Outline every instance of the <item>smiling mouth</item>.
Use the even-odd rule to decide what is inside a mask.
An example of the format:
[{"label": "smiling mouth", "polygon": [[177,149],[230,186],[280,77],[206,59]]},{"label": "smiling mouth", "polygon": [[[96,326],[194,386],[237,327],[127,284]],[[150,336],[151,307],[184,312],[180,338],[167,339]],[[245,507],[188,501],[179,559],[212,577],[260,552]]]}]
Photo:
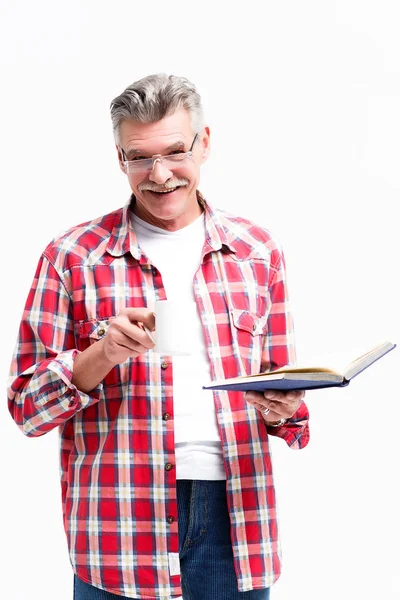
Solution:
[{"label": "smiling mouth", "polygon": [[155,194],[167,194],[172,193],[181,187],[183,186],[177,186],[175,187],[170,189],[164,190],[146,190],[149,191]]}]

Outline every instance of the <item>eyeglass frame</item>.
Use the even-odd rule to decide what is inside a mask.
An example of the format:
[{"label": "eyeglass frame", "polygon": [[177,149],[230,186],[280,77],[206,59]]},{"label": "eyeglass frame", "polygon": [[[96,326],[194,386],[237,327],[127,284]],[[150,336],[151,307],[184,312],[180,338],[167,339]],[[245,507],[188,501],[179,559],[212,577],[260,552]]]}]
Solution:
[{"label": "eyeglass frame", "polygon": [[[182,155],[182,161],[186,159],[191,157],[193,153],[193,148],[196,140],[199,134],[196,133],[190,148],[187,152],[181,152],[178,154],[166,155],[156,154],[151,157],[135,160],[128,160],[124,150],[120,145],[119,147],[122,157],[125,160],[122,161],[126,169],[128,167],[128,163],[133,163],[140,166],[141,161],[145,161],[152,160],[152,165],[150,169],[144,169],[144,172],[149,172],[153,171],[155,163],[158,159],[162,163],[163,160],[172,156],[177,156]],[[180,160],[176,162],[179,164]]]}]

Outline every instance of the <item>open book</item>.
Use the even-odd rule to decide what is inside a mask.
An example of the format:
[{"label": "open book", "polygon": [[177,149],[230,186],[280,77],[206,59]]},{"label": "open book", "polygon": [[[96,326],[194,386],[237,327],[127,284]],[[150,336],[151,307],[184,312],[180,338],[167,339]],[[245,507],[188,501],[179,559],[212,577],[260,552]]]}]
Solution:
[{"label": "open book", "polygon": [[387,341],[376,346],[350,363],[342,372],[333,369],[321,367],[311,367],[289,366],[265,373],[247,376],[217,380],[205,385],[202,389],[217,390],[242,391],[261,391],[269,389],[290,390],[298,390],[319,389],[329,387],[342,387],[348,385],[353,378],[390,351],[395,348],[396,344]]}]

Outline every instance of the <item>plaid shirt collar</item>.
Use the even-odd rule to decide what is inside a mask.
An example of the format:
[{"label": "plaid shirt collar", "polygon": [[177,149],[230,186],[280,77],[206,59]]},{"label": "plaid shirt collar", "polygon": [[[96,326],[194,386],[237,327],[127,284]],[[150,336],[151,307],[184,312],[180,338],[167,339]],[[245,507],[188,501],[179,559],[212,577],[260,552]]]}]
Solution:
[{"label": "plaid shirt collar", "polygon": [[[119,257],[130,252],[134,258],[140,262],[142,259],[142,252],[140,248],[135,234],[130,224],[130,213],[135,203],[135,196],[132,195],[124,208],[116,213],[117,217],[114,223],[107,247],[107,252],[114,257]],[[233,240],[228,238],[228,233],[224,228],[218,215],[206,201],[200,192],[197,190],[197,198],[199,203],[205,212],[206,242],[205,252],[220,250],[223,246],[227,247],[230,251],[236,254],[241,249]]]}]

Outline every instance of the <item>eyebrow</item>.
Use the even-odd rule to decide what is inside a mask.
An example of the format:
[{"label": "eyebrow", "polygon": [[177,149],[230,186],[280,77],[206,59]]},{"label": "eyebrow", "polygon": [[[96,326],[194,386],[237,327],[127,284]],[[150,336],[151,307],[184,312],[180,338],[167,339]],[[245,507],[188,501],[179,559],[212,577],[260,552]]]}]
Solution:
[{"label": "eyebrow", "polygon": [[[176,142],[165,149],[165,155],[168,155],[168,153],[174,150],[180,149],[184,149],[185,143],[182,141],[178,141]],[[132,157],[139,155],[140,156],[145,156],[148,154],[147,153],[139,149],[131,149],[127,151],[126,152],[126,157],[127,155],[128,160]]]}]

